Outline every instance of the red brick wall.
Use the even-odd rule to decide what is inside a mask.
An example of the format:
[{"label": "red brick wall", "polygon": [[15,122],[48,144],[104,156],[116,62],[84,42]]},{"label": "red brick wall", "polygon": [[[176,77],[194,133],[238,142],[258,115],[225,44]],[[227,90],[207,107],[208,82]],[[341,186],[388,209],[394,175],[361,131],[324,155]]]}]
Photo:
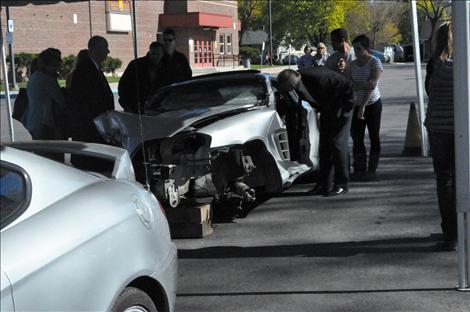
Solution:
[{"label": "red brick wall", "polygon": [[[15,22],[13,50],[17,52],[32,52],[37,53],[49,47],[54,47],[61,50],[63,56],[72,54],[76,55],[78,51],[87,47],[87,43],[90,36],[90,25],[89,2],[91,6],[91,29],[92,35],[99,35],[104,37],[109,41],[110,56],[120,58],[124,64],[120,70],[124,70],[130,60],[134,57],[133,52],[132,33],[107,32],[106,26],[105,1],[85,1],[68,3],[60,2],[55,4],[16,6],[10,6],[10,16]],[[139,56],[145,55],[151,42],[155,40],[158,26],[158,15],[163,12],[163,1],[136,1],[136,7],[138,42],[138,52]],[[6,28],[6,15],[5,8],[2,2],[2,27]],[[73,14],[77,14],[77,24],[73,24]]]},{"label": "red brick wall", "polygon": [[[37,53],[49,47],[54,47],[61,50],[63,56],[74,54],[87,47],[87,42],[90,37],[90,16],[89,11],[91,8],[91,29],[92,35],[101,35],[109,41],[110,56],[119,58],[124,62],[120,71],[124,70],[130,60],[134,57],[133,52],[132,33],[117,33],[107,32],[106,25],[106,10],[105,1],[92,1],[66,3],[61,1],[54,4],[15,6],[10,6],[10,15],[15,24],[13,48],[15,52],[32,52]],[[157,31],[163,31],[158,26],[158,18],[160,13],[172,13],[197,12],[220,14],[233,17],[233,22],[237,23],[237,2],[225,0],[186,0],[159,0],[157,1],[136,1],[136,6],[138,41],[138,56],[143,56],[147,51],[149,43],[155,40]],[[219,33],[231,33],[233,54],[238,55],[238,29],[228,28],[206,30],[195,27],[191,28],[175,28],[177,39],[177,50],[185,54],[189,59],[193,59],[189,46],[189,39],[217,41]],[[4,32],[6,29],[6,16],[4,2],[2,0],[2,25]],[[77,15],[77,24],[73,24],[73,14]],[[218,46],[213,50],[218,54]]]}]

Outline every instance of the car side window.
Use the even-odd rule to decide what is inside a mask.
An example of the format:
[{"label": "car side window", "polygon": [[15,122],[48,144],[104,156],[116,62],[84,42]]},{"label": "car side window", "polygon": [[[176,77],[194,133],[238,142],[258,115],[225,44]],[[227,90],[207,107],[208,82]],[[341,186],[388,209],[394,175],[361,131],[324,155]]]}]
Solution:
[{"label": "car side window", "polygon": [[2,161],[0,172],[0,218],[1,228],[2,228],[10,223],[23,213],[29,203],[29,186],[26,175],[19,167],[3,162]]}]

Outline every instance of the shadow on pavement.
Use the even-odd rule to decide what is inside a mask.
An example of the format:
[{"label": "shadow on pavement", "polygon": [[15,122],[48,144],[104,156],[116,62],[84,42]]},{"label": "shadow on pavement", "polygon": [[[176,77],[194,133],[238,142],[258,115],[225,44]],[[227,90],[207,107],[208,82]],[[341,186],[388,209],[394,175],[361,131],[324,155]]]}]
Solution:
[{"label": "shadow on pavement", "polygon": [[226,246],[201,248],[202,249],[182,249],[178,250],[178,259],[200,259],[204,258],[211,259],[261,257],[293,257],[297,256],[308,257],[350,257],[358,254],[381,253],[418,253],[435,252],[440,251],[440,243],[441,235],[437,234],[432,234],[427,237],[415,237],[365,241],[359,242],[353,241],[349,242],[327,243],[315,243],[309,244],[287,245],[261,246],[251,247]]},{"label": "shadow on pavement", "polygon": [[402,289],[375,289],[353,290],[329,290],[307,291],[274,291],[252,292],[224,292],[202,293],[181,293],[177,294],[177,297],[194,297],[203,296],[207,297],[212,296],[252,296],[275,295],[297,295],[310,294],[314,295],[331,294],[353,294],[376,293],[388,293],[411,292],[419,292],[442,291],[454,291],[455,293],[455,288],[414,288],[408,289],[404,288]]}]

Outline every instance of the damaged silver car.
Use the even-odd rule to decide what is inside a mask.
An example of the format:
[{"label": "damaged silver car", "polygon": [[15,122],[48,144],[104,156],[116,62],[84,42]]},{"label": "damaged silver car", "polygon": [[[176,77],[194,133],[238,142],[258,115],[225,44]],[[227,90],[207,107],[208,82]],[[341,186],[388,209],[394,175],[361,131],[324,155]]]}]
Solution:
[{"label": "damaged silver car", "polygon": [[184,201],[199,197],[213,196],[215,203],[233,199],[239,203],[254,201],[257,192],[272,194],[280,192],[291,184],[299,176],[317,169],[319,136],[315,111],[306,101],[300,105],[294,94],[282,93],[277,87],[276,77],[256,71],[237,71],[200,76],[188,81],[160,89],[151,100],[146,103],[146,111],[141,116],[124,112],[110,111],[99,116],[95,121],[99,132],[109,142],[127,149],[133,161],[137,180],[144,184],[148,184],[161,202],[171,207],[177,207]]}]

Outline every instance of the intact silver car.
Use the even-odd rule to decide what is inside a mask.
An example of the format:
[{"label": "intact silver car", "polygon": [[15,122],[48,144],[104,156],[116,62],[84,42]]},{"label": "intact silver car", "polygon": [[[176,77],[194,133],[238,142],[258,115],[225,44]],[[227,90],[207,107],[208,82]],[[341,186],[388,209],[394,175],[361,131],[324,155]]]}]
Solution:
[{"label": "intact silver car", "polygon": [[[173,311],[175,299],[177,266],[176,247],[171,241],[167,220],[155,196],[136,182],[130,158],[126,151],[116,147],[75,142],[37,142],[13,143],[1,147],[1,209],[1,311]],[[113,163],[113,169],[106,176],[99,173],[82,171],[71,166],[36,155],[31,153],[70,153],[106,159]]]},{"label": "intact silver car", "polygon": [[283,93],[278,90],[276,77],[257,71],[236,71],[196,77],[192,80],[161,89],[147,104],[145,113],[140,116],[124,112],[110,111],[99,116],[95,121],[99,132],[109,142],[127,149],[132,159],[138,180],[151,186],[152,190],[162,202],[176,208],[184,199],[204,196],[215,196],[216,202],[237,198],[242,202],[252,201],[258,192],[271,194],[280,192],[300,176],[318,168],[318,155],[319,135],[315,110],[306,102],[299,103],[295,94]]}]

